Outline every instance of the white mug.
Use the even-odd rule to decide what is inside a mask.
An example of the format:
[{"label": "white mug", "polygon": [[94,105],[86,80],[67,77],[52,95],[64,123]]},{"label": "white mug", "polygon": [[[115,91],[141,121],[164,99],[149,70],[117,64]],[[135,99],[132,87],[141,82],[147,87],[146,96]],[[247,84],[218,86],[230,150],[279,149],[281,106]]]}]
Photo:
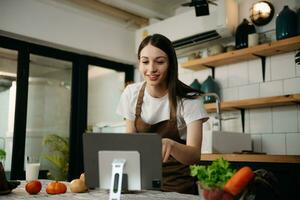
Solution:
[{"label": "white mug", "polygon": [[257,33],[251,33],[253,34],[248,34],[248,47],[250,47],[255,46],[259,44],[259,34]]}]

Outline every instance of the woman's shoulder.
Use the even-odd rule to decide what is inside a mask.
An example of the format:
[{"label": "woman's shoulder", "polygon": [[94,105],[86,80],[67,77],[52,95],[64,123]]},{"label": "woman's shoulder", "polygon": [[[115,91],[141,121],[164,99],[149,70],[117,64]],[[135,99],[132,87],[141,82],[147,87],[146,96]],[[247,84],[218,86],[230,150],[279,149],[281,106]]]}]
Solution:
[{"label": "woman's shoulder", "polygon": [[199,104],[199,101],[201,101],[201,97],[200,96],[196,96],[193,98],[181,98],[181,102],[184,104]]},{"label": "woman's shoulder", "polygon": [[203,110],[204,108],[203,102],[201,101],[201,97],[196,97],[192,99],[186,98],[182,98],[182,99],[178,101],[178,109],[182,111],[183,112],[187,112]]},{"label": "woman's shoulder", "polygon": [[130,90],[134,89],[141,88],[141,86],[142,86],[144,82],[134,82],[136,83],[131,83],[126,86],[126,90],[128,88]]}]

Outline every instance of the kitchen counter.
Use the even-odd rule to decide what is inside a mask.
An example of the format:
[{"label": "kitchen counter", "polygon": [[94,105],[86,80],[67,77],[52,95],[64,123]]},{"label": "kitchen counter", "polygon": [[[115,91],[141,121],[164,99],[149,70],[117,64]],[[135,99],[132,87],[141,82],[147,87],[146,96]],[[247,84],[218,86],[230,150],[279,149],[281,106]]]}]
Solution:
[{"label": "kitchen counter", "polygon": [[[107,191],[101,190],[91,190],[86,193],[71,193],[68,185],[68,191],[64,194],[54,195],[50,195],[45,192],[46,185],[48,184],[49,180],[40,180],[43,186],[41,192],[36,195],[29,195],[25,190],[25,186],[26,182],[22,180],[21,184],[8,195],[0,196],[0,199],[11,200],[26,200],[37,199],[42,200],[46,199],[61,200],[66,200],[70,199],[75,200],[101,200],[99,199],[107,200],[109,199],[109,195]],[[155,200],[159,199],[164,200],[201,200],[202,198],[196,195],[189,195],[172,192],[148,191],[141,191],[134,194],[122,194],[121,197],[122,200]],[[69,185],[68,181],[63,183]]]},{"label": "kitchen counter", "polygon": [[226,160],[234,162],[257,162],[272,163],[291,163],[300,164],[300,155],[275,155],[257,154],[202,154],[201,157],[201,161],[212,161],[218,158],[222,157]]}]

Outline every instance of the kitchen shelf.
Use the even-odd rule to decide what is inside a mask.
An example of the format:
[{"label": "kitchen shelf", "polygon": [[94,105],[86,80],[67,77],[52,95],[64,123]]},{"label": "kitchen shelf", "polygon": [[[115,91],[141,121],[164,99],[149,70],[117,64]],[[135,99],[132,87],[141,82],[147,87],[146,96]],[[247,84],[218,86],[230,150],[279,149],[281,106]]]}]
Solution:
[{"label": "kitchen shelf", "polygon": [[232,51],[204,58],[197,59],[191,60],[182,64],[181,67],[196,70],[201,70],[209,68],[213,68],[224,65],[229,64],[245,61],[260,58],[265,58],[265,57],[289,52],[294,51],[300,48],[300,36],[290,38],[286,39],[272,42],[251,47]]},{"label": "kitchen shelf", "polygon": [[300,155],[274,155],[256,154],[202,154],[201,157],[201,161],[212,161],[219,158],[223,157],[226,160],[236,162],[255,162],[274,163],[295,163],[300,164]]},{"label": "kitchen shelf", "polygon": [[[262,107],[277,106],[284,105],[288,105],[296,103],[300,103],[300,94],[295,94],[291,95],[286,95],[278,96],[266,97],[249,99],[241,100],[227,101],[221,102],[220,107],[221,105],[221,110],[228,110],[245,109]],[[204,104],[205,108],[207,112],[214,112],[216,111],[216,107],[215,103],[212,103],[208,104]]]}]

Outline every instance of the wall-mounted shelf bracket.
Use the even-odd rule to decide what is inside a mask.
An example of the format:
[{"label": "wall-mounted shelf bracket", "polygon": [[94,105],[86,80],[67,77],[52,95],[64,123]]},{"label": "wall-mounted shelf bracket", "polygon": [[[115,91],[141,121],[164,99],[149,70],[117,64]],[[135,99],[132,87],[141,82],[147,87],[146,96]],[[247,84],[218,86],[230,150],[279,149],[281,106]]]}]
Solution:
[{"label": "wall-mounted shelf bracket", "polygon": [[241,114],[242,126],[242,131],[244,134],[245,130],[245,109],[241,108],[243,109],[240,109]]},{"label": "wall-mounted shelf bracket", "polygon": [[215,77],[215,67],[207,65],[203,65],[206,67],[210,69],[211,69],[212,75],[213,80]]},{"label": "wall-mounted shelf bracket", "polygon": [[266,68],[265,70],[266,66],[266,56],[262,56],[254,54],[253,55],[260,58],[261,59],[262,69],[263,82],[265,82],[265,72]]}]

